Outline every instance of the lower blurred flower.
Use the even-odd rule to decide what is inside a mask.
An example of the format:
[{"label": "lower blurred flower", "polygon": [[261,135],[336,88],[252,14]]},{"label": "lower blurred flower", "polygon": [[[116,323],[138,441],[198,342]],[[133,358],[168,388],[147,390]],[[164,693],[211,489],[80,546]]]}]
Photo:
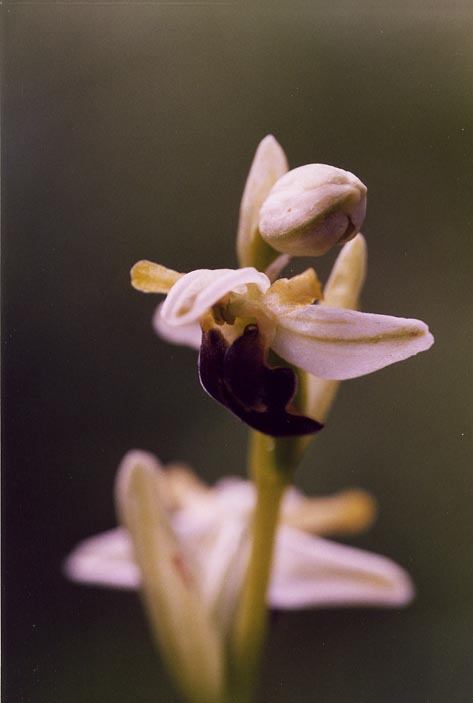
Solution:
[{"label": "lower blurred flower", "polygon": [[[387,558],[326,540],[321,535],[334,534],[343,535],[361,532],[372,523],[376,510],[373,499],[361,490],[350,490],[330,497],[308,498],[291,488],[284,497],[277,536],[273,571],[268,597],[268,606],[278,609],[341,606],[403,606],[412,599],[414,591],[410,578],[403,569]],[[244,576],[249,549],[251,515],[255,500],[254,484],[237,478],[222,479],[212,488],[202,483],[189,468],[181,465],[170,465],[164,469],[153,456],[142,452],[130,452],[124,459],[117,480],[119,513],[123,512],[120,484],[124,473],[133,465],[145,466],[159,478],[159,487],[165,518],[180,550],[171,555],[176,570],[183,574],[218,630],[226,631],[231,621]],[[143,570],[137,565],[135,540],[125,528],[116,528],[86,540],[78,545],[66,561],[65,569],[70,578],[79,582],[128,589],[140,588]],[[165,560],[170,553],[160,543],[154,556],[156,562]]]}]

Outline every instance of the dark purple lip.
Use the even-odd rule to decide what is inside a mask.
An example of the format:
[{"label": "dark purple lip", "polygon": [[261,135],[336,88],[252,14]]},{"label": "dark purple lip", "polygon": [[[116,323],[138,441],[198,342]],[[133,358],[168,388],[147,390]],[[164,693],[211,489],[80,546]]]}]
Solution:
[{"label": "dark purple lip", "polygon": [[270,367],[266,365],[264,344],[257,325],[248,325],[241,336],[230,345],[217,328],[203,333],[199,359],[199,373],[201,384],[208,394],[223,405],[252,428],[273,437],[295,436],[312,434],[321,430],[324,425],[299,413],[292,403],[297,387],[297,375],[292,369],[285,367]]}]

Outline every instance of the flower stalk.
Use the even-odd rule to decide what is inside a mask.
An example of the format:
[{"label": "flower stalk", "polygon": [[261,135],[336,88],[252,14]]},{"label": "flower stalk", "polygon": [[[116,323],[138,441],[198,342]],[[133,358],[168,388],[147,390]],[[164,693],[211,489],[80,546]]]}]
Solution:
[{"label": "flower stalk", "polygon": [[235,620],[230,653],[231,665],[229,689],[231,703],[247,703],[251,700],[260,664],[267,626],[267,594],[271,573],[276,532],[282,498],[286,489],[292,482],[292,476],[297,464],[299,438],[273,438],[261,433],[252,431],[250,435],[249,466],[250,476],[254,483],[256,492],[256,502],[252,525],[252,542],[249,563]]}]

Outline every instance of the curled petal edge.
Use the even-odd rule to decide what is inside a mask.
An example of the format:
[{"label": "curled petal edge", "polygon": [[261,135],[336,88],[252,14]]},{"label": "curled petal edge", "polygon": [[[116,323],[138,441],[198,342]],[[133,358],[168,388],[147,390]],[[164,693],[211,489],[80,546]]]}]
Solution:
[{"label": "curled petal edge", "polygon": [[198,321],[201,316],[228,293],[243,290],[250,284],[255,284],[264,294],[271,285],[268,276],[252,267],[246,267],[241,269],[218,269],[214,270],[204,269],[195,270],[182,277],[172,288],[163,304],[162,311],[162,316],[169,325],[176,326],[186,325]]},{"label": "curled petal edge", "polygon": [[187,346],[196,350],[200,349],[202,338],[202,331],[198,322],[192,322],[187,325],[174,326],[169,324],[162,314],[162,302],[156,309],[152,321],[153,329],[160,338],[172,344]]}]

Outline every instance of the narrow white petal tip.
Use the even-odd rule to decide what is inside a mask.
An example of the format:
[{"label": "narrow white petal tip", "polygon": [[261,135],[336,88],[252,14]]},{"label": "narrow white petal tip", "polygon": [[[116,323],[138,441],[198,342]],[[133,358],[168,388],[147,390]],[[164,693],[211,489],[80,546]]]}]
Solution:
[{"label": "narrow white petal tip", "polygon": [[416,594],[414,585],[409,575],[400,567],[392,562],[390,563],[397,567],[398,573],[393,579],[391,585],[390,602],[389,604],[393,607],[403,607],[409,605],[414,599]]},{"label": "narrow white petal tip", "polygon": [[259,148],[272,147],[280,148],[280,145],[276,139],[273,134],[267,134],[261,141],[259,145]]},{"label": "narrow white petal tip", "polygon": [[65,575],[72,581],[85,584],[123,589],[134,589],[138,588],[140,580],[138,569],[133,559],[130,540],[125,530],[118,528],[87,539],[76,546],[66,560],[63,567]]},{"label": "narrow white petal tip", "polygon": [[367,243],[366,239],[360,231],[355,237],[344,245],[342,251],[349,252],[356,250],[365,255],[367,255]]},{"label": "narrow white petal tip", "polygon": [[198,350],[201,344],[202,332],[201,328],[198,322],[193,322],[188,325],[174,326],[167,323],[162,314],[162,303],[156,309],[152,321],[153,329],[160,338],[170,343],[189,347]]},{"label": "narrow white petal tip", "polygon": [[328,307],[333,307],[353,309],[358,309],[361,291],[366,277],[367,263],[367,246],[365,238],[360,232],[357,236],[343,246],[335,262],[324,290],[324,299],[321,304]]},{"label": "narrow white petal tip", "polygon": [[118,471],[120,473],[127,473],[138,466],[147,469],[154,471],[159,471],[162,467],[161,463],[157,457],[151,453],[141,450],[130,450],[125,455],[120,463]]},{"label": "narrow white petal tip", "polygon": [[130,450],[123,458],[120,464],[116,475],[115,484],[115,491],[116,505],[121,506],[126,499],[131,481],[134,475],[138,472],[150,473],[154,476],[162,471],[162,466],[158,459],[153,454],[140,450]]}]

